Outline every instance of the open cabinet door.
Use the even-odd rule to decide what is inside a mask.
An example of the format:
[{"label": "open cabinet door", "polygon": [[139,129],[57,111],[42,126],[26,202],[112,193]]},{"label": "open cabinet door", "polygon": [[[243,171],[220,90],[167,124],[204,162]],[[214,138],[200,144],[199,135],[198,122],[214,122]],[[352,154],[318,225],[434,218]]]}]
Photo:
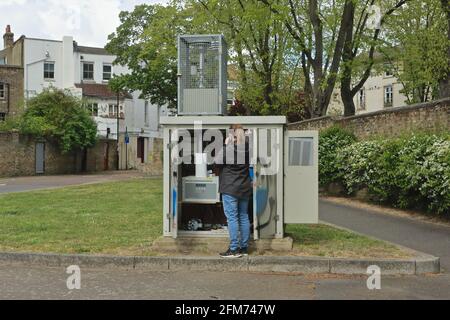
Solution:
[{"label": "open cabinet door", "polygon": [[318,131],[286,131],[285,136],[285,156],[284,199],[284,223],[289,224],[317,224],[319,215],[318,204],[319,198],[318,163],[319,159],[318,152]]},{"label": "open cabinet door", "polygon": [[164,142],[165,146],[164,151],[164,159],[165,163],[164,168],[164,209],[167,219],[164,219],[165,226],[164,224],[165,235],[170,234],[175,240],[178,236],[179,199],[179,188],[178,165],[173,161],[177,150],[174,145],[178,140],[178,136],[175,130],[164,129]]}]

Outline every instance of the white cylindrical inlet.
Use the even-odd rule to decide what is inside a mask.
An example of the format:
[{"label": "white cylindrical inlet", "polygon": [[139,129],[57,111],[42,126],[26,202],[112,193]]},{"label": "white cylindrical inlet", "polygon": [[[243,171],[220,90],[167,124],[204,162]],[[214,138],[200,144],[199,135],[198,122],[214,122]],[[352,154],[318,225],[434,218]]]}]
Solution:
[{"label": "white cylindrical inlet", "polygon": [[196,175],[197,178],[206,178],[207,176],[207,154],[205,153],[196,153],[195,155]]}]

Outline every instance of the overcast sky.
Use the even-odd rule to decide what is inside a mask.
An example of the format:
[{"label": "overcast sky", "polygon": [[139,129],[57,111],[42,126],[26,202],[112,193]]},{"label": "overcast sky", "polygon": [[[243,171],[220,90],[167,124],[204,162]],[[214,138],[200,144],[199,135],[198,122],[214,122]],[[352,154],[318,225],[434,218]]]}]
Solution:
[{"label": "overcast sky", "polygon": [[[107,36],[113,32],[119,24],[119,12],[125,10],[129,11],[133,9],[136,4],[147,3],[159,3],[164,4],[168,0],[0,0],[0,34],[3,35],[6,25],[10,24],[13,32],[15,33],[15,39],[22,35],[32,38],[41,38],[57,40],[61,40],[64,35],[74,36],[74,40],[81,45],[102,47],[106,44]],[[1,40],[1,48],[3,43]]]}]

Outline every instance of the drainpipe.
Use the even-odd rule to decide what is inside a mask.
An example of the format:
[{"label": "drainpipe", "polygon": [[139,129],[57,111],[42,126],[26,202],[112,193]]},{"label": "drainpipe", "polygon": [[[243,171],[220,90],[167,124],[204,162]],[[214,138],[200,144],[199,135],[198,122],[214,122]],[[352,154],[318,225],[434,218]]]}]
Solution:
[{"label": "drainpipe", "polygon": [[7,99],[7,112],[8,116],[10,112],[10,105],[11,101],[10,96],[10,85],[9,83],[5,83],[6,85],[8,94]]}]

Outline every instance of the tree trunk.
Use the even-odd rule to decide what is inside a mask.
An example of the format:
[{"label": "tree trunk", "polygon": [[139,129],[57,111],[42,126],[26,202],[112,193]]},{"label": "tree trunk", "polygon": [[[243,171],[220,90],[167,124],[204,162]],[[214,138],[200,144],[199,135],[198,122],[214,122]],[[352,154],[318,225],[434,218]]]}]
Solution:
[{"label": "tree trunk", "polygon": [[347,117],[352,116],[356,114],[356,108],[354,102],[354,97],[350,91],[345,88],[341,88],[341,95],[342,101],[344,105],[344,116]]},{"label": "tree trunk", "polygon": [[352,86],[351,82],[352,76],[353,49],[353,32],[354,22],[355,8],[355,4],[351,1],[349,5],[350,7],[350,11],[349,15],[351,16],[347,24],[346,37],[344,45],[342,58],[343,60],[343,68],[341,84],[341,95],[342,101],[344,105],[344,116],[346,117],[355,115],[356,111],[353,99],[354,95],[352,92]]},{"label": "tree trunk", "polygon": [[[444,78],[439,81],[439,92],[440,98],[446,98],[450,96],[449,79],[449,75],[450,71],[448,68],[447,73],[447,74]],[[446,12],[447,16],[448,28],[448,38],[450,42],[450,11],[449,4],[448,0],[441,0],[442,5],[444,12]],[[450,45],[447,50],[448,60],[450,63]]]},{"label": "tree trunk", "polygon": [[[311,117],[320,117],[326,115],[333,91],[334,91],[335,86],[343,52],[345,41],[349,27],[349,25],[353,20],[354,4],[352,0],[347,0],[344,5],[344,9],[341,20],[341,23],[334,51],[332,63],[327,75],[325,75],[322,69],[323,66],[315,64],[316,61],[312,61],[314,72],[314,83],[313,87],[314,95],[314,109]],[[325,86],[319,85],[316,90],[316,84],[322,84],[326,77],[326,81]],[[320,66],[320,70],[316,70],[319,68]],[[316,54],[317,57],[318,52]]]}]

